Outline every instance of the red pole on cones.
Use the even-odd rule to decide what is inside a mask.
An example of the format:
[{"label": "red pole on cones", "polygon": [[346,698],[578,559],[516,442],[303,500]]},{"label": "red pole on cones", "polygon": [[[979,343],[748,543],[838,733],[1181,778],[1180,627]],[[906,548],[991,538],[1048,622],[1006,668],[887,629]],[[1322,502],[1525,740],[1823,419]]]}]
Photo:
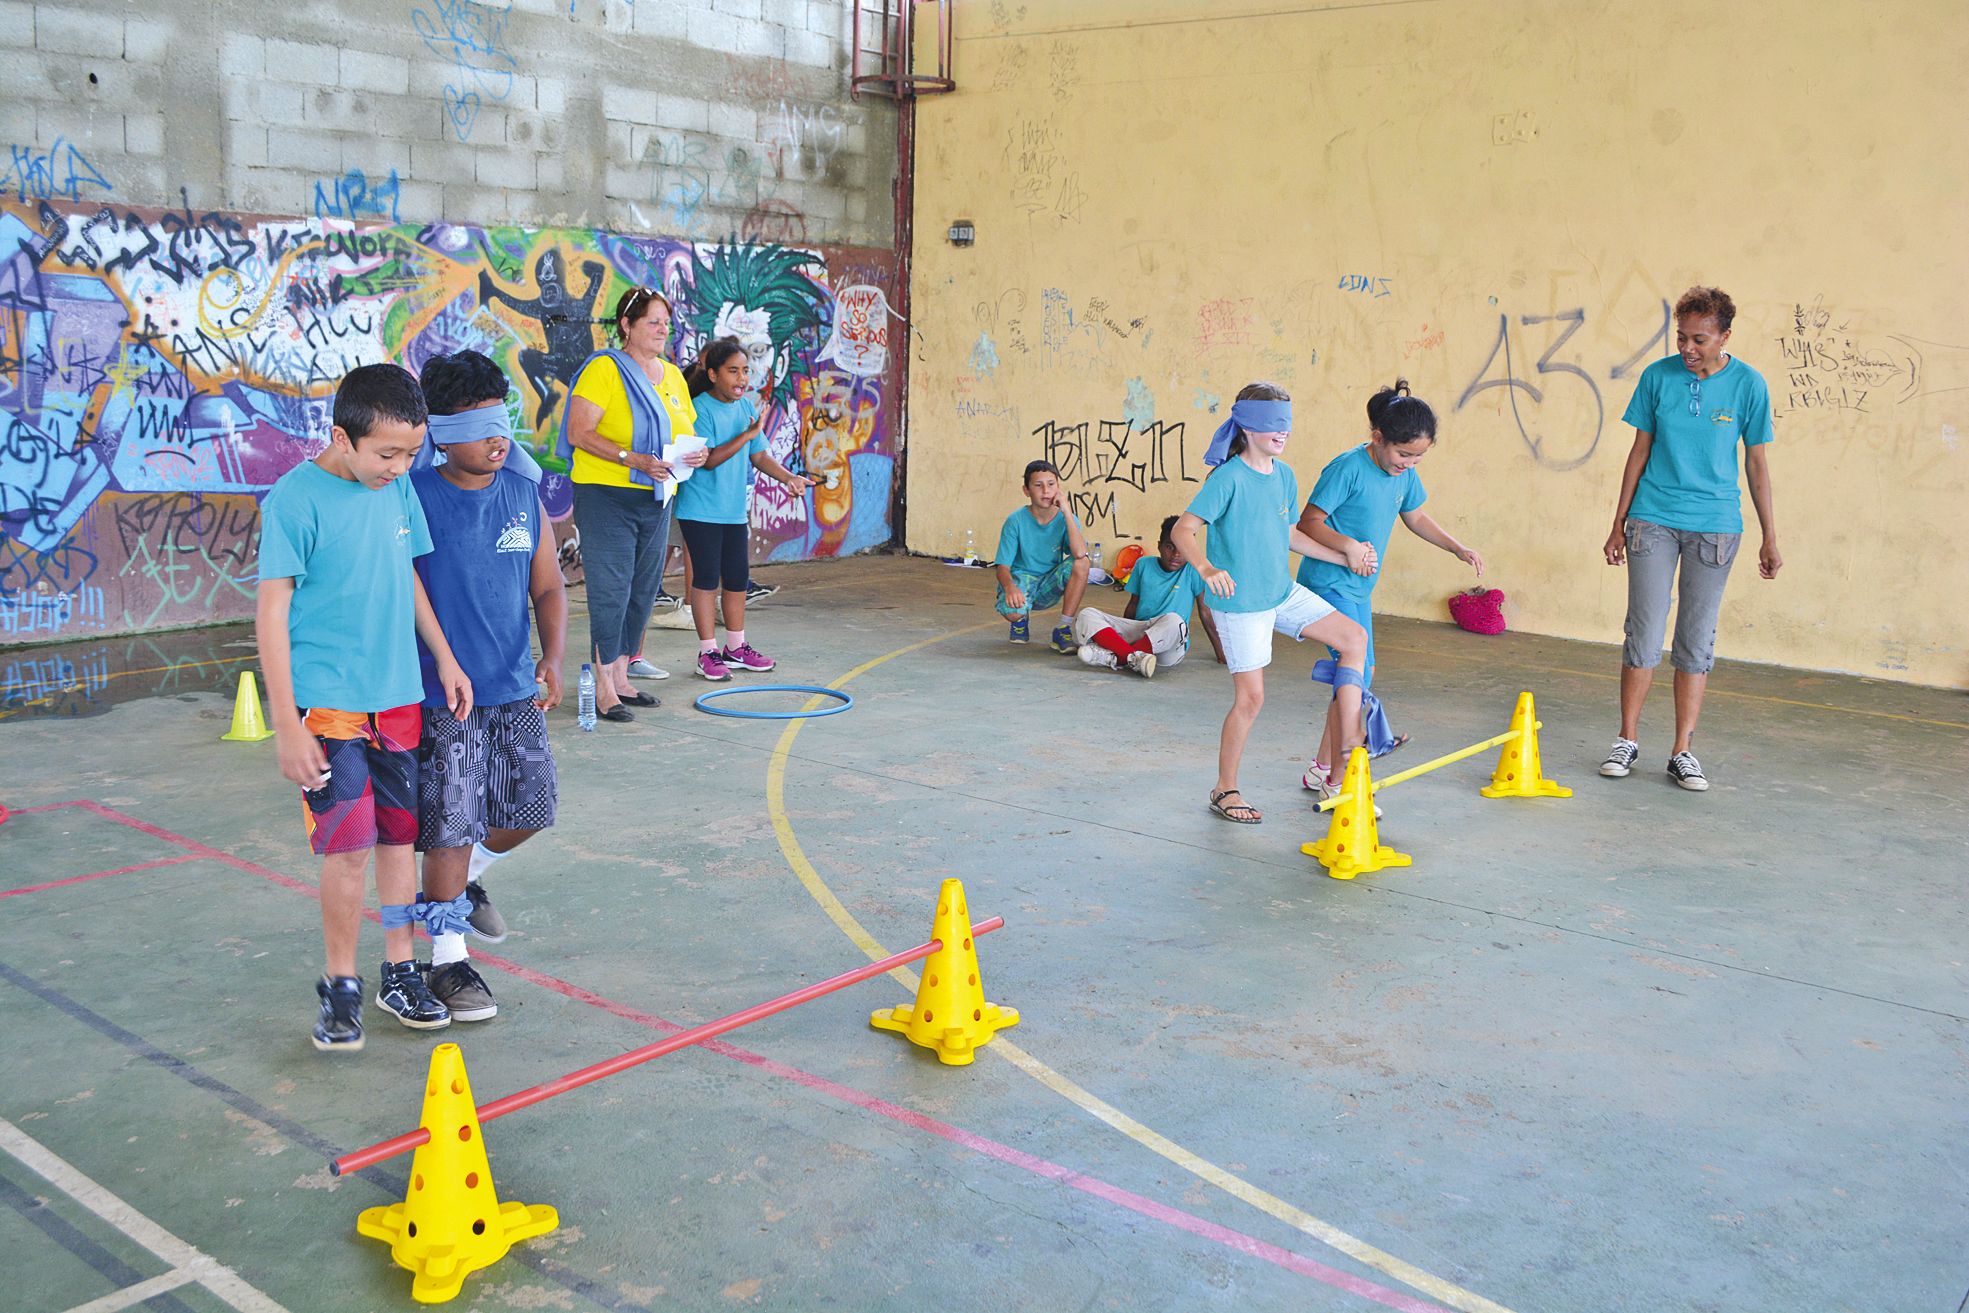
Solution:
[{"label": "red pole on cones", "polygon": [[[543,1084],[479,1105],[476,1111],[481,1123],[544,1101],[651,1060],[698,1043],[926,957],[942,948],[941,940],[932,941],[712,1021],[706,1022]],[[430,1141],[430,1131],[420,1128],[331,1160],[330,1173],[339,1177],[412,1150]],[[972,926],[973,938],[1003,927],[1003,917],[993,917]]]}]

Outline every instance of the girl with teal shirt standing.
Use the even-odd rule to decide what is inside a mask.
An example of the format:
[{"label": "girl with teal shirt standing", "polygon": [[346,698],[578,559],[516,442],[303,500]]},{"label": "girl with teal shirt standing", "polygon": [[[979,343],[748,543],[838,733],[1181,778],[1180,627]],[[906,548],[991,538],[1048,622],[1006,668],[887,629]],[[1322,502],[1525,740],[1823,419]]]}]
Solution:
[{"label": "girl with teal shirt standing", "polygon": [[[1340,563],[1309,556],[1301,562],[1297,581],[1361,626],[1366,635],[1365,680],[1371,686],[1374,669],[1371,598],[1397,517],[1413,534],[1470,564],[1480,578],[1484,570],[1481,555],[1460,542],[1420,508],[1428,497],[1415,466],[1436,445],[1437,419],[1429,404],[1410,395],[1405,378],[1390,387],[1381,389],[1367,402],[1370,440],[1340,455],[1324,468],[1299,520],[1299,531],[1341,557]],[[1343,736],[1340,704],[1331,703],[1319,753],[1302,777],[1303,786],[1324,798],[1334,796],[1345,765],[1344,742],[1360,740],[1352,725]],[[1362,727],[1373,748],[1378,738],[1383,753],[1401,745],[1407,738]],[[1378,716],[1378,701],[1364,691],[1363,702]]]},{"label": "girl with teal shirt standing", "polygon": [[[676,512],[690,561],[689,599],[700,648],[695,667],[701,677],[715,682],[729,680],[733,669],[770,672],[776,663],[747,642],[745,608],[749,578],[749,499],[756,470],[778,481],[798,499],[812,486],[807,477],[790,473],[767,452],[762,408],[749,394],[749,358],[736,337],[722,337],[707,344],[686,376],[697,414],[697,430],[709,447],[703,466],[677,487]],[[715,637],[715,621],[721,593],[727,644],[720,650]]]},{"label": "girl with teal shirt standing", "polygon": [[[1319,639],[1338,652],[1334,694],[1347,726],[1359,726],[1365,642],[1361,627],[1291,578],[1290,552],[1336,560],[1338,554],[1295,529],[1292,511],[1298,504],[1297,476],[1280,458],[1291,435],[1291,398],[1273,383],[1253,383],[1240,390],[1228,420],[1218,428],[1204,462],[1216,466],[1170,533],[1181,555],[1197,570],[1211,596],[1210,605],[1224,658],[1233,680],[1233,702],[1221,732],[1217,781],[1208,801],[1213,813],[1240,825],[1260,823],[1263,815],[1246,801],[1237,784],[1243,750],[1264,699],[1264,669],[1272,660],[1273,634]],[[1208,556],[1198,535],[1208,529]]]}]

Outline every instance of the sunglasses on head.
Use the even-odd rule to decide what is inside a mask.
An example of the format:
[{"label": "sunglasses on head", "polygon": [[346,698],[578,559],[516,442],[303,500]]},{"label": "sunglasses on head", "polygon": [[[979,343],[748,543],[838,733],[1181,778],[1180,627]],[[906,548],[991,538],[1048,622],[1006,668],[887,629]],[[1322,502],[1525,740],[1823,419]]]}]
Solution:
[{"label": "sunglasses on head", "polygon": [[622,317],[631,317],[652,301],[662,302],[668,309],[668,303],[654,287],[641,286],[634,288],[623,305],[621,313]]}]

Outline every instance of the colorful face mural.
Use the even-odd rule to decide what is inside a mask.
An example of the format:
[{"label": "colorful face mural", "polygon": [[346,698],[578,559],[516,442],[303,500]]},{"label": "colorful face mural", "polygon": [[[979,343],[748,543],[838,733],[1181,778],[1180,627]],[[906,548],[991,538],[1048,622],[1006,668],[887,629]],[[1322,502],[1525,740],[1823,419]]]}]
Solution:
[{"label": "colorful face mural", "polygon": [[[773,379],[767,434],[776,458],[819,481],[800,501],[763,482],[753,502],[753,559],[787,561],[862,551],[889,541],[894,461],[887,295],[895,270],[889,252],[830,252],[758,242],[698,243],[579,230],[380,225],[33,203],[0,205],[0,646],[249,617],[257,574],[257,501],[279,476],[326,445],[334,386],[355,365],[393,359],[415,371],[434,355],[472,347],[499,362],[512,380],[514,431],[549,471],[542,491],[553,518],[567,515],[572,492],[552,447],[576,369],[606,338],[608,309],[629,286],[659,286],[677,309],[673,357],[686,364],[710,338],[730,334],[744,342],[758,378]],[[832,267],[855,285],[835,290]]]}]

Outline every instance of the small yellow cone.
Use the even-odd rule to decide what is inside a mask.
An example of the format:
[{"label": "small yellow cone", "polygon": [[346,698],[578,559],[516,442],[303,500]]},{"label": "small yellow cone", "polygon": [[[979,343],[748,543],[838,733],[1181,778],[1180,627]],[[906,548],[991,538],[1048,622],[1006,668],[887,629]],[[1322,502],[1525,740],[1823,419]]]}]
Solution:
[{"label": "small yellow cone", "polygon": [[1344,801],[1334,808],[1326,838],[1302,845],[1302,852],[1320,861],[1331,878],[1350,881],[1358,874],[1411,865],[1411,856],[1379,844],[1368,755],[1365,748],[1357,747],[1352,751],[1340,788]]},{"label": "small yellow cone", "polygon": [[869,1022],[876,1028],[901,1033],[913,1043],[933,1049],[943,1064],[966,1065],[973,1061],[976,1049],[989,1042],[998,1030],[1015,1025],[1019,1019],[1018,1011],[985,1002],[970,926],[971,922],[961,880],[947,879],[941,886],[931,936],[943,945],[925,960],[915,1004],[876,1011]]},{"label": "small yellow cone", "polygon": [[364,1210],[357,1219],[358,1233],[390,1244],[395,1263],[416,1273],[411,1294],[420,1303],[440,1303],[458,1296],[465,1275],[499,1261],[515,1242],[554,1231],[559,1217],[552,1206],[498,1202],[460,1049],[448,1042],[432,1052],[421,1124],[433,1137],[413,1157],[409,1190],[404,1203]]},{"label": "small yellow cone", "polygon": [[1523,691],[1518,699],[1510,728],[1520,735],[1504,745],[1491,783],[1479,792],[1489,798],[1520,797],[1571,797],[1572,790],[1543,777],[1537,731],[1539,727],[1532,693]]},{"label": "small yellow cone", "polygon": [[235,707],[229,731],[222,736],[223,741],[258,742],[275,736],[263,717],[255,676],[251,670],[241,673],[235,700]]}]

